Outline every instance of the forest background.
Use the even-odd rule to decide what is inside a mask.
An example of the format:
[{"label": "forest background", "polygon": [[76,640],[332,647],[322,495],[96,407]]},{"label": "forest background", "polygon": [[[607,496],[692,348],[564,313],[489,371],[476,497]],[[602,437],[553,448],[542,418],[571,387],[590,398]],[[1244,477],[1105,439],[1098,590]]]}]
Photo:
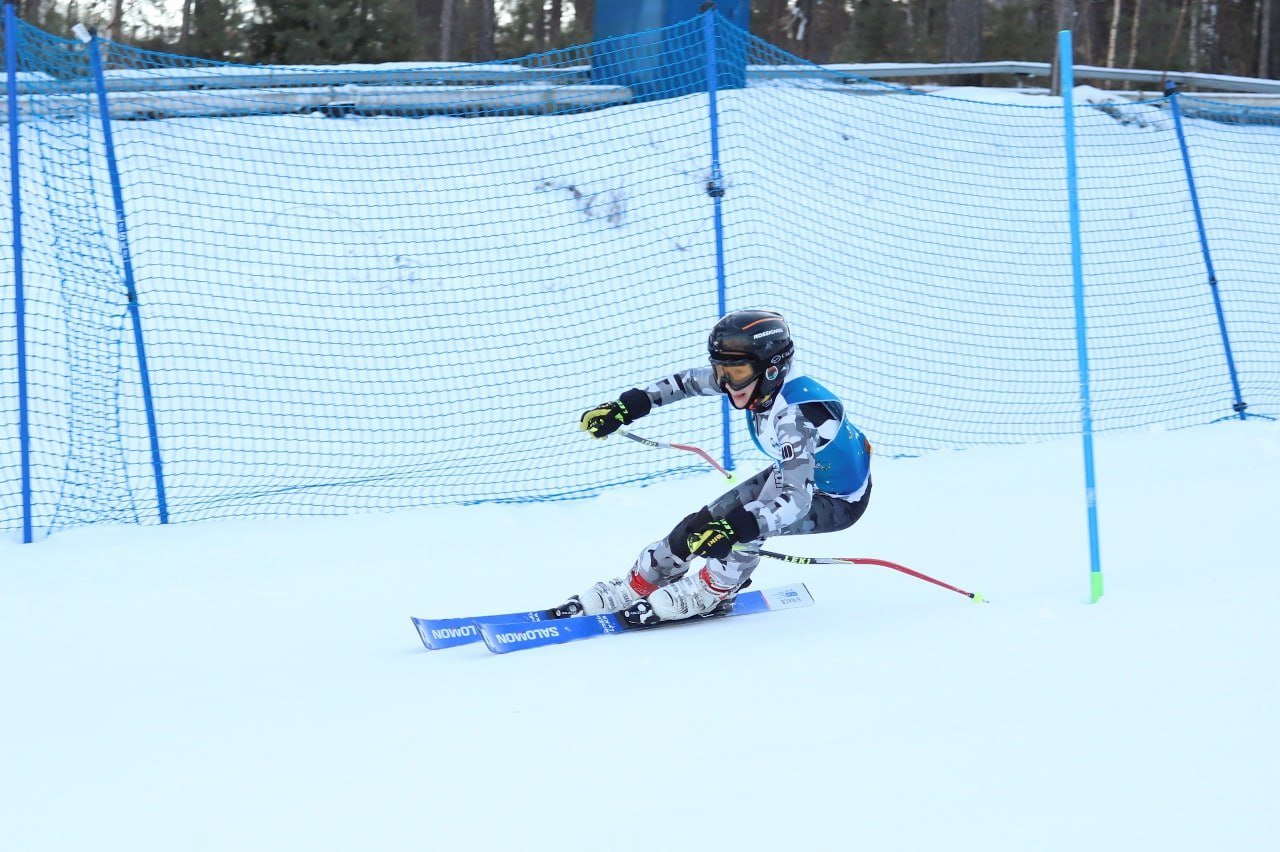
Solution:
[{"label": "forest background", "polygon": [[[1274,78],[1280,75],[1280,17],[1274,9],[1280,0],[752,0],[751,33],[802,58],[821,64],[887,62],[1053,61],[1058,29],[1073,29],[1077,64]],[[596,0],[12,0],[22,20],[68,38],[72,24],[82,21],[112,40],[162,52],[251,64],[327,64],[408,61],[476,62],[518,57],[592,41]]]}]

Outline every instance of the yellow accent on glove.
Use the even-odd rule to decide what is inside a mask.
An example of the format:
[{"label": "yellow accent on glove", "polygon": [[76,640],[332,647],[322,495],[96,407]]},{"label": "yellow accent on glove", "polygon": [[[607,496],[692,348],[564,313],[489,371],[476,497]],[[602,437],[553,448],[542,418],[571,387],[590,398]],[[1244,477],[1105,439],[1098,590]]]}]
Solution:
[{"label": "yellow accent on glove", "polygon": [[612,401],[600,405],[584,413],[580,419],[580,428],[589,433],[595,438],[605,438],[626,423],[626,408],[620,402]]},{"label": "yellow accent on glove", "polygon": [[728,556],[736,539],[734,531],[728,520],[713,520],[705,527],[689,535],[686,542],[691,555],[707,558],[723,559]]}]

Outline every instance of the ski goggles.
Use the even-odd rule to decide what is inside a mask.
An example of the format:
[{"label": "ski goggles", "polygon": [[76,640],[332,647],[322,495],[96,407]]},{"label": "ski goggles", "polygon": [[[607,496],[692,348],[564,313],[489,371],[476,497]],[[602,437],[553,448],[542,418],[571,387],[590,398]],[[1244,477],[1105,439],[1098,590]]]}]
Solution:
[{"label": "ski goggles", "polygon": [[755,381],[758,376],[758,369],[756,363],[747,359],[725,361],[712,361],[713,375],[717,387],[740,391],[746,388]]}]

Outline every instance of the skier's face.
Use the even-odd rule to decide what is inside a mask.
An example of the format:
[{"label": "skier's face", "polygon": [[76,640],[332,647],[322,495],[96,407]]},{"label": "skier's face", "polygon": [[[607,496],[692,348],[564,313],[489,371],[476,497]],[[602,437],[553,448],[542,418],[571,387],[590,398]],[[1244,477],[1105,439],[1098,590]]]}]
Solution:
[{"label": "skier's face", "polygon": [[758,384],[758,379],[745,388],[738,390],[728,389],[728,393],[731,403],[735,409],[741,410],[746,408]]}]

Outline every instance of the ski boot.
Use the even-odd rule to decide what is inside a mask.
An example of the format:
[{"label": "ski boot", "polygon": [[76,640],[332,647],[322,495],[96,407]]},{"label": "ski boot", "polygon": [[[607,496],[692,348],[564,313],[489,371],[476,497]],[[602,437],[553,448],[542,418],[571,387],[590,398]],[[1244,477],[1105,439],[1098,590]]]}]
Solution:
[{"label": "ski boot", "polygon": [[596,583],[581,594],[573,596],[556,610],[567,611],[572,615],[595,615],[622,611],[657,590],[657,586],[647,581],[633,570],[624,577]]}]

